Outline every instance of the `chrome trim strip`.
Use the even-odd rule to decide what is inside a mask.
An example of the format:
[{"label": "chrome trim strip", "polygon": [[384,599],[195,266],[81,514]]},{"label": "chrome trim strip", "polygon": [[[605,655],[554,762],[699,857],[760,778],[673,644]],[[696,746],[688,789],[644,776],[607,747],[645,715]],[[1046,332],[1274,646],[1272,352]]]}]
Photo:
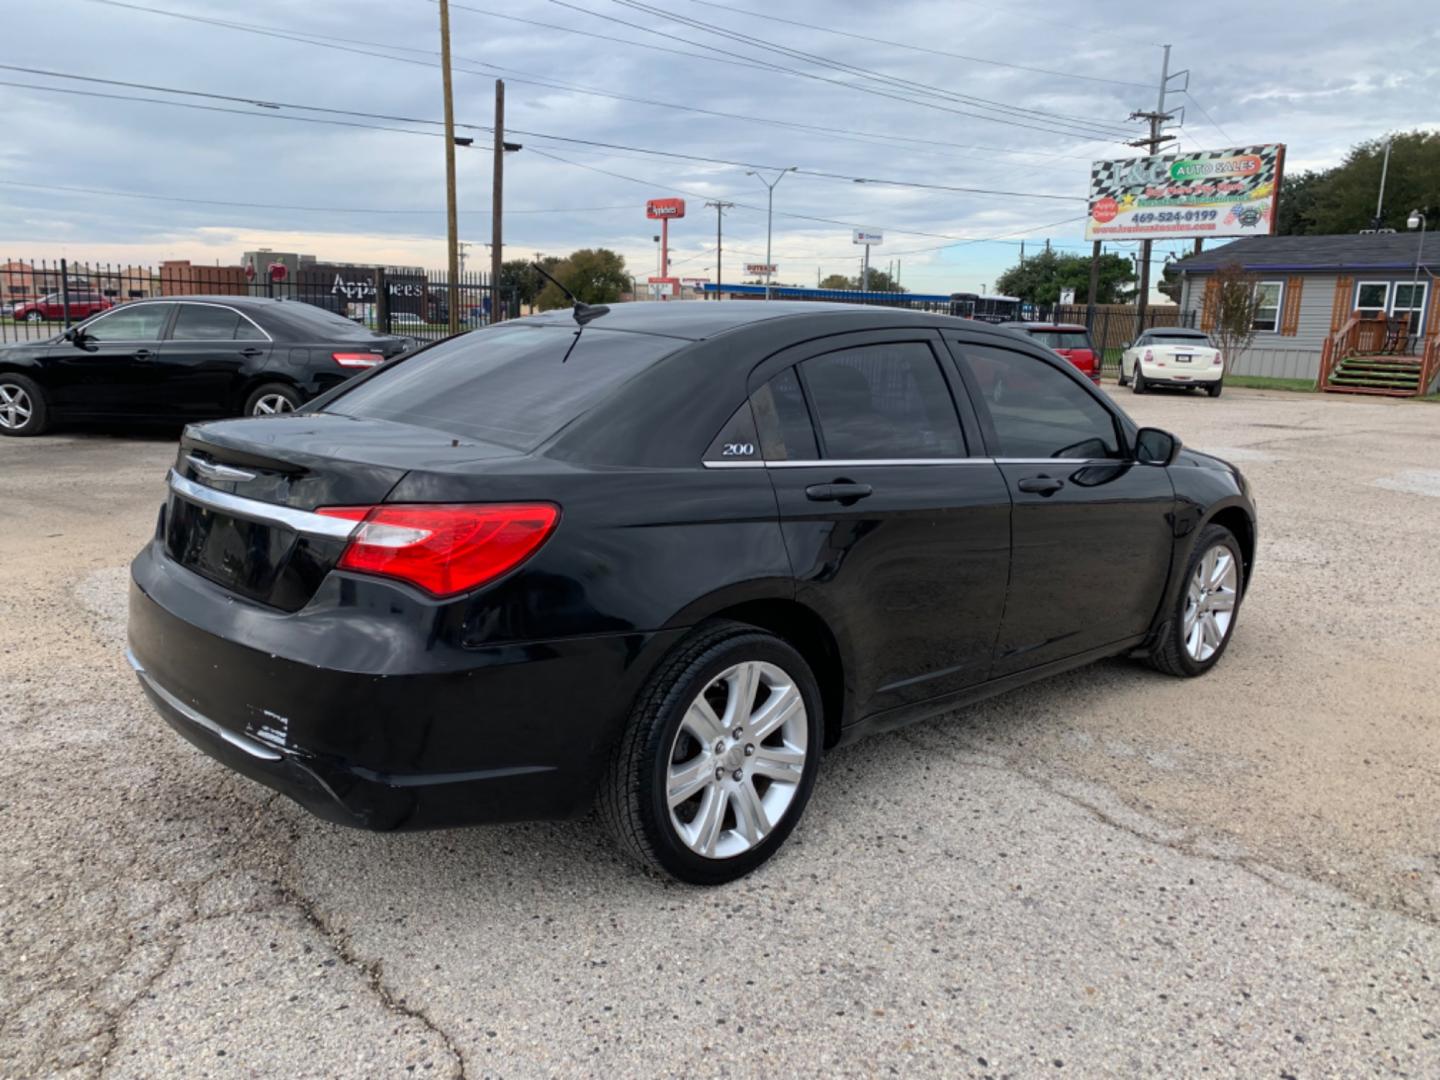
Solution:
[{"label": "chrome trim strip", "polygon": [[171,469],[169,475],[169,486],[174,493],[202,506],[249,520],[285,527],[306,535],[339,540],[348,539],[359,523],[354,521],[329,517],[312,512],[247,498],[194,483]]},{"label": "chrome trim strip", "polygon": [[207,461],[190,453],[185,460],[198,472],[210,479],[216,479],[240,481],[247,481],[256,479],[256,474],[229,466]]},{"label": "chrome trim strip", "polygon": [[968,457],[964,458],[873,459],[835,459],[708,461],[702,462],[703,467],[713,469],[822,467],[849,468],[872,466],[1002,465],[1041,465],[1082,467],[1100,465],[1116,465],[1128,463],[1121,459],[1035,458],[1006,458]]},{"label": "chrome trim strip", "polygon": [[126,649],[126,657],[144,686],[157,697],[187,720],[251,756],[266,761],[279,761],[284,759],[282,754],[244,736],[229,730],[190,707],[158,683],[142,666],[131,650]]}]

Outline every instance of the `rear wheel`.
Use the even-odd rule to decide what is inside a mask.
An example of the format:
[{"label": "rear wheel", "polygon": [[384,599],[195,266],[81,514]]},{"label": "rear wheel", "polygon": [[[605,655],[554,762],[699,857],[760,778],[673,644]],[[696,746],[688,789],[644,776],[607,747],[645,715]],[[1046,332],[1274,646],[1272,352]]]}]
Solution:
[{"label": "rear wheel", "polygon": [[303,403],[301,396],[295,389],[287,385],[275,383],[263,385],[251,393],[246,402],[243,415],[250,416],[267,416],[291,413]]},{"label": "rear wheel", "polygon": [[1177,676],[1194,677],[1205,673],[1218,662],[1229,642],[1238,612],[1246,571],[1238,542],[1229,529],[1212,524],[1202,531],[1187,567],[1184,590],[1179,597],[1176,609],[1149,657],[1150,663],[1159,670]]},{"label": "rear wheel", "polygon": [[814,677],[803,657],[787,643],[757,628],[734,622],[717,622],[698,630],[672,651],[639,697],[628,726],[616,748],[600,796],[600,812],[624,849],[646,865],[692,884],[721,884],[749,873],[776,852],[798,820],[814,785],[823,743],[820,700]]},{"label": "rear wheel", "polygon": [[1215,398],[1221,396],[1223,385],[1223,381],[1217,381],[1207,386],[1207,391],[1210,397]]},{"label": "rear wheel", "polygon": [[43,391],[33,380],[19,374],[5,373],[0,375],[0,435],[16,437],[23,437],[41,434],[48,426],[48,407]]}]

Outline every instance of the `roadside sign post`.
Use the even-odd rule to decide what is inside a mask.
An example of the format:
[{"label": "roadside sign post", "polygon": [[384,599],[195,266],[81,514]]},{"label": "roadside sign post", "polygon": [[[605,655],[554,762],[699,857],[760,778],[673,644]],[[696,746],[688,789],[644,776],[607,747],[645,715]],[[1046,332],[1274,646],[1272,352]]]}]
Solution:
[{"label": "roadside sign post", "polygon": [[872,245],[883,245],[883,232],[855,229],[852,233],[852,244],[863,245],[864,251],[860,283],[861,291],[869,291],[869,275],[870,249]]},{"label": "roadside sign post", "polygon": [[648,219],[661,221],[662,231],[660,239],[659,279],[669,280],[668,269],[668,220],[683,218],[685,214],[685,200],[677,198],[648,199],[646,206],[646,215]]}]

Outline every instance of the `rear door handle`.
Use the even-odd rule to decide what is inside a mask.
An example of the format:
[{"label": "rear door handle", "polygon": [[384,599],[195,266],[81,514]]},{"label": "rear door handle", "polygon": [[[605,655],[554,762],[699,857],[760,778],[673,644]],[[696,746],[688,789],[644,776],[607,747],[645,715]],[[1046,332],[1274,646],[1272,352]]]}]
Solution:
[{"label": "rear door handle", "polygon": [[1026,478],[1019,481],[1017,485],[1020,491],[1048,496],[1064,487],[1064,480],[1043,476]]},{"label": "rear door handle", "polygon": [[262,349],[255,347],[248,347],[241,350],[240,355],[246,358],[254,358],[262,355],[263,351]]},{"label": "rear door handle", "polygon": [[133,357],[138,360],[145,361],[151,359],[155,354],[149,349],[142,348],[137,350],[133,353]]},{"label": "rear door handle", "polygon": [[808,486],[805,491],[808,500],[824,502],[828,501],[849,503],[872,495],[873,489],[870,485],[845,481]]}]

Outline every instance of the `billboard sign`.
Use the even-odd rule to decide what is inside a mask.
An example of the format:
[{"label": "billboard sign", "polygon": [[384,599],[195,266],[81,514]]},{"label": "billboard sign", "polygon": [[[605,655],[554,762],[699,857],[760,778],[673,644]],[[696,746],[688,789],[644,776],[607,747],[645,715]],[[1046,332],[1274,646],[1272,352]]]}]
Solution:
[{"label": "billboard sign", "polygon": [[777,269],[777,264],[770,264],[748,263],[745,266],[745,274],[753,276],[769,276],[774,274]]},{"label": "billboard sign", "polygon": [[662,198],[648,200],[646,204],[646,215],[648,219],[679,219],[685,217],[685,200],[678,198]]},{"label": "billboard sign", "polygon": [[883,233],[878,231],[870,231],[859,229],[853,229],[852,243],[856,245],[862,245],[875,246],[883,244]]},{"label": "billboard sign", "polygon": [[656,297],[673,297],[679,295],[680,289],[680,282],[678,278],[652,276],[647,279],[649,295]]},{"label": "billboard sign", "polygon": [[1092,166],[1086,240],[1125,239],[1176,239],[1273,234],[1276,207],[1283,174],[1284,144],[1267,144],[1248,147],[1094,162]]},{"label": "billboard sign", "polygon": [[707,277],[699,277],[692,276],[680,278],[683,285],[697,285],[710,283],[711,278]]}]

